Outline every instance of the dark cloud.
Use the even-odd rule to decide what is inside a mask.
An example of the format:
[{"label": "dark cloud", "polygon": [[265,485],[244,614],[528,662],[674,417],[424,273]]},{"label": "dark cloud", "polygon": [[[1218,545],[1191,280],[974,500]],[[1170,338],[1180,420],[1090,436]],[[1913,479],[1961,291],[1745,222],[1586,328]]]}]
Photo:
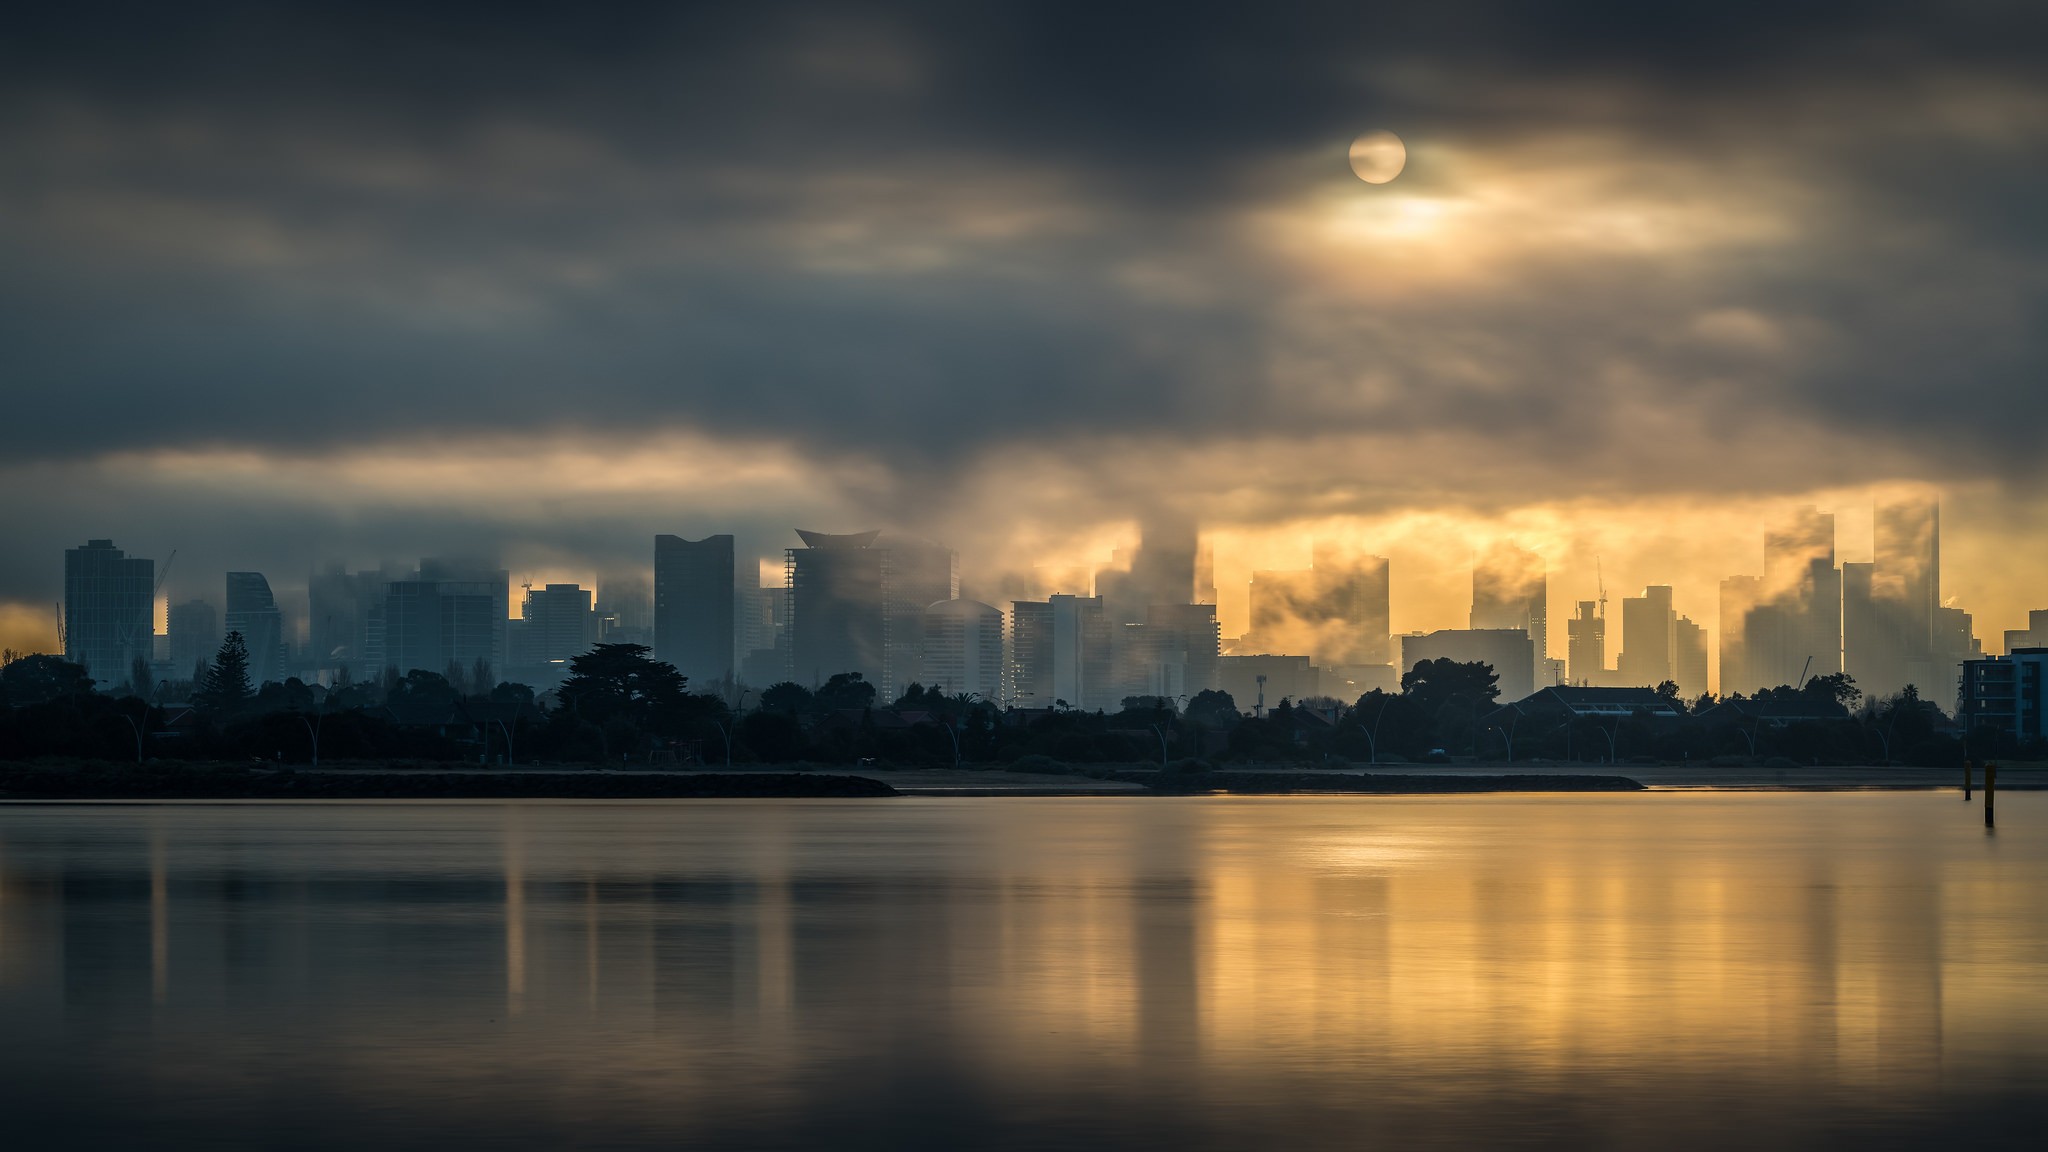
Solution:
[{"label": "dark cloud", "polygon": [[[2039,205],[2048,195],[2048,12],[2028,4],[1552,5],[1439,0],[1399,5],[876,4],[523,7],[500,5],[47,5],[12,18],[0,51],[0,369],[11,401],[8,456],[58,467],[109,451],[243,450],[285,458],[438,438],[697,433],[876,467],[875,514],[904,520],[957,494],[993,455],[1044,457],[1085,475],[1105,437],[1122,445],[1097,491],[1138,505],[1237,482],[1172,468],[1175,490],[1146,491],[1144,455],[1259,453],[1290,436],[1382,442],[1450,437],[1490,458],[1468,478],[1419,484],[1413,498],[1498,501],[1497,476],[1563,467],[1585,491],[1620,493],[2012,476],[2036,466],[2048,286]],[[1397,490],[1398,454],[1350,452],[1275,486],[1279,503],[1335,488]],[[1382,125],[1410,139],[1412,167],[1394,186],[1369,191],[1343,173],[1343,142]],[[1667,418],[1699,444],[1646,464],[1641,428]],[[36,518],[80,521],[108,510],[78,491],[37,501]],[[351,513],[408,540],[404,514]],[[1792,461],[1777,447],[1806,433],[1813,449]],[[581,537],[537,512],[551,540]],[[1390,218],[1406,204],[1442,217]]]}]

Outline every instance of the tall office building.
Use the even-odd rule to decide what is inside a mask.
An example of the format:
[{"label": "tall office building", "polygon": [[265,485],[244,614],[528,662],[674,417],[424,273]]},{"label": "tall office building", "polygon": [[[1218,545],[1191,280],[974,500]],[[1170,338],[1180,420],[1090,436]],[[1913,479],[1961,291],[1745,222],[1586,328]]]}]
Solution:
[{"label": "tall office building", "polygon": [[313,668],[335,675],[345,668],[354,679],[374,678],[383,672],[383,618],[390,582],[409,578],[409,573],[391,568],[350,573],[338,562],[308,576],[308,652]]},{"label": "tall office building", "polygon": [[1722,696],[1751,694],[1763,687],[1760,674],[1752,667],[1747,642],[1749,617],[1764,601],[1762,577],[1738,575],[1724,578],[1719,587],[1719,626],[1718,641],[1720,657],[1718,691]]},{"label": "tall office building", "polygon": [[666,534],[655,537],[654,584],[654,653],[657,659],[673,664],[687,678],[693,691],[705,691],[738,671],[734,653],[735,599],[734,536],[721,534],[694,541]]},{"label": "tall office building", "polygon": [[1052,702],[1065,701],[1068,706],[1088,711],[1114,710],[1120,702],[1113,679],[1110,626],[1102,597],[1055,595],[1048,598],[1051,620]]},{"label": "tall office building", "polygon": [[924,613],[922,642],[925,686],[937,686],[947,694],[972,693],[991,703],[999,701],[1002,692],[1003,622],[1000,610],[978,601],[954,599],[930,604]]},{"label": "tall office building", "polygon": [[1193,519],[1171,514],[1150,516],[1142,526],[1141,544],[1129,557],[1128,570],[1108,569],[1097,574],[1096,587],[1110,621],[1115,624],[1142,623],[1148,606],[1155,604],[1180,604],[1198,602],[1196,579],[1201,553],[1197,525]]},{"label": "tall office building", "polygon": [[1503,542],[1496,544],[1475,562],[1470,627],[1475,630],[1522,628],[1532,639],[1531,684],[1544,681],[1541,665],[1547,654],[1547,581],[1544,561],[1537,553]]},{"label": "tall office building", "polygon": [[224,625],[227,632],[240,634],[248,654],[248,675],[251,686],[260,688],[264,683],[283,682],[285,663],[282,617],[266,578],[258,572],[227,572],[225,580],[225,604]]},{"label": "tall office building", "polygon": [[1754,630],[1747,640],[1751,667],[1772,685],[1802,683],[1805,678],[1841,672],[1841,575],[1835,564],[1835,517],[1809,506],[1799,509],[1787,523],[1766,535],[1763,585],[1770,609],[1760,617],[1761,635]]},{"label": "tall office building", "polygon": [[417,670],[441,674],[454,664],[468,676],[480,659],[496,670],[505,668],[507,660],[507,622],[509,610],[509,573],[477,564],[425,558],[416,574],[386,583],[382,647],[384,664],[402,674]]},{"label": "tall office building", "polygon": [[84,666],[101,690],[114,690],[129,680],[134,661],[149,661],[153,655],[155,570],[153,560],[128,557],[108,539],[98,539],[65,551],[65,574],[63,614],[65,659]]},{"label": "tall office building", "polygon": [[1672,607],[1673,589],[1669,586],[1648,586],[1642,596],[1623,598],[1622,647],[1617,659],[1616,679],[1622,687],[1651,687],[1676,678],[1676,616]]},{"label": "tall office building", "polygon": [[2003,651],[2008,654],[2020,648],[2048,647],[2048,610],[2029,610],[2029,623],[2026,629],[2004,631]]},{"label": "tall office building", "polygon": [[1006,702],[1022,708],[1040,708],[1052,706],[1054,699],[1054,674],[1053,605],[1048,601],[1014,601],[1011,606],[1009,672]]},{"label": "tall office building", "polygon": [[1705,628],[1686,616],[1679,615],[1674,624],[1674,658],[1673,677],[1684,699],[1692,700],[1709,691],[1709,672],[1708,645]]},{"label": "tall office building", "polygon": [[[1221,644],[1215,604],[1154,604],[1147,609],[1146,629],[1152,636],[1151,644],[1156,660],[1179,662],[1180,670],[1177,676],[1179,687],[1170,693],[1161,691],[1153,694],[1174,696],[1185,694],[1190,696],[1217,687]],[[1162,682],[1168,677],[1157,677]]]},{"label": "tall office building", "polygon": [[518,642],[513,645],[512,664],[523,672],[529,670],[560,671],[574,658],[590,651],[598,639],[598,620],[593,607],[593,593],[575,584],[550,583],[538,590],[527,588],[523,602],[521,619],[516,622]]},{"label": "tall office building", "polygon": [[598,578],[594,606],[599,622],[600,642],[640,644],[651,649],[655,648],[653,581],[645,571],[607,573]]},{"label": "tall office building", "polygon": [[1576,616],[1568,621],[1568,654],[1567,675],[1570,683],[1580,686],[1605,686],[1609,673],[1605,663],[1605,618],[1598,613],[1599,604],[1595,601],[1578,601]]},{"label": "tall office building", "polygon": [[805,547],[786,550],[786,563],[792,680],[813,687],[842,672],[858,672],[880,692],[883,683],[885,626],[884,551],[876,546],[880,531],[851,534],[830,534],[798,529]]},{"label": "tall office building", "polygon": [[219,616],[212,603],[196,598],[169,606],[167,617],[168,655],[171,678],[181,680],[188,678],[201,663],[211,661],[223,639]]},{"label": "tall office building", "polygon": [[892,700],[914,682],[928,682],[930,677],[923,667],[925,609],[931,604],[959,598],[958,554],[943,545],[890,532],[880,537],[875,547],[881,550],[884,600],[883,677],[879,687],[884,699]]},{"label": "tall office building", "polygon": [[1842,635],[1845,669],[1869,697],[1880,698],[1897,693],[1908,684],[1919,686],[1928,699],[1942,699],[1959,671],[1949,666],[1954,652],[1937,653],[1936,620],[1940,590],[1938,505],[1930,500],[1877,505],[1873,514],[1873,561],[1844,565],[1842,596]]}]

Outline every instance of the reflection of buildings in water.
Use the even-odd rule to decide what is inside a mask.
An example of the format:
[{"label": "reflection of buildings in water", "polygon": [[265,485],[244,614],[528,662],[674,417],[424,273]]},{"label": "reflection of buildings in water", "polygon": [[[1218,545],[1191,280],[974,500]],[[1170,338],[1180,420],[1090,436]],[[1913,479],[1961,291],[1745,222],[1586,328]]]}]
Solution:
[{"label": "reflection of buildings in water", "polygon": [[503,844],[505,959],[507,1011],[516,1016],[523,1011],[526,991],[526,889],[524,871],[524,839],[517,806],[506,806]]}]

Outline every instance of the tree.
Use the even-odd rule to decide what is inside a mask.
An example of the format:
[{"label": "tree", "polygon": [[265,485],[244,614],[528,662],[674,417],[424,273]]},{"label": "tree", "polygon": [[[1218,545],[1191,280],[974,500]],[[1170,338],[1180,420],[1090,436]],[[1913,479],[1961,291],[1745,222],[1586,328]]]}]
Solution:
[{"label": "tree", "polygon": [[784,681],[767,687],[760,695],[760,707],[768,711],[790,715],[796,715],[811,710],[815,698],[810,690],[792,681]]},{"label": "tree", "polygon": [[687,680],[673,665],[653,659],[647,646],[635,644],[598,644],[591,651],[571,659],[571,675],[557,688],[557,696],[584,721],[600,724],[617,716],[646,730],[657,713],[680,702]]},{"label": "tree", "polygon": [[1428,712],[1433,713],[1454,699],[1463,698],[1476,707],[1493,702],[1499,697],[1498,677],[1491,665],[1483,662],[1457,662],[1444,657],[1420,662],[1401,677],[1401,692],[1414,697]]},{"label": "tree", "polygon": [[1849,710],[1854,710],[1863,693],[1855,684],[1853,677],[1845,672],[1816,676],[1808,680],[1801,690],[1803,694],[1823,700],[1831,700]]},{"label": "tree", "polygon": [[0,703],[19,706],[90,694],[94,682],[82,665],[66,661],[58,656],[45,654],[17,655],[0,668]]},{"label": "tree", "polygon": [[846,709],[865,709],[872,706],[876,693],[874,685],[865,681],[863,674],[856,672],[835,673],[815,694],[816,706],[823,710]]},{"label": "tree", "polygon": [[478,696],[482,696],[490,692],[494,682],[492,665],[486,657],[478,656],[474,662],[470,671],[470,694]]},{"label": "tree", "polygon": [[149,662],[140,655],[131,660],[130,670],[129,689],[131,695],[147,699],[150,694],[152,683]]},{"label": "tree", "polygon": [[1677,683],[1671,680],[1666,680],[1659,683],[1654,690],[1656,695],[1668,703],[1681,715],[1686,714],[1686,706],[1680,695],[1680,689]]},{"label": "tree", "polygon": [[248,654],[244,639],[238,631],[231,631],[226,636],[200,681],[193,702],[199,712],[215,716],[226,716],[240,709],[253,694],[248,669]]},{"label": "tree", "polygon": [[1230,693],[1216,689],[1204,689],[1189,700],[1185,712],[1186,719],[1194,725],[1210,728],[1224,728],[1235,724],[1241,719],[1241,715]]}]

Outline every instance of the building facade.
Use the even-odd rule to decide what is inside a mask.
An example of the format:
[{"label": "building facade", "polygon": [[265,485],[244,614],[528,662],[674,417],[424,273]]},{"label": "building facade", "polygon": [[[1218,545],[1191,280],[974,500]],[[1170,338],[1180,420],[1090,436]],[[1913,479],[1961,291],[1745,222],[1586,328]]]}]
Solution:
[{"label": "building facade", "polygon": [[130,679],[135,661],[149,662],[153,655],[155,566],[153,560],[128,556],[108,539],[97,539],[65,552],[63,623],[64,659],[84,666],[102,691],[112,691]]},{"label": "building facade", "polygon": [[656,536],[653,585],[654,657],[675,666],[696,690],[709,690],[711,686],[737,674],[734,646],[735,614],[735,541],[732,535],[712,535],[696,542],[666,534]]},{"label": "building facade", "polygon": [[284,680],[286,656],[282,617],[266,577],[259,572],[227,572],[225,580],[225,604],[224,625],[227,632],[239,634],[248,653],[248,674],[252,688]]},{"label": "building facade", "polygon": [[1003,619],[1000,610],[978,601],[954,599],[930,604],[924,613],[923,660],[926,686],[936,686],[948,694],[971,693],[993,704],[1002,697],[1003,643]]}]

